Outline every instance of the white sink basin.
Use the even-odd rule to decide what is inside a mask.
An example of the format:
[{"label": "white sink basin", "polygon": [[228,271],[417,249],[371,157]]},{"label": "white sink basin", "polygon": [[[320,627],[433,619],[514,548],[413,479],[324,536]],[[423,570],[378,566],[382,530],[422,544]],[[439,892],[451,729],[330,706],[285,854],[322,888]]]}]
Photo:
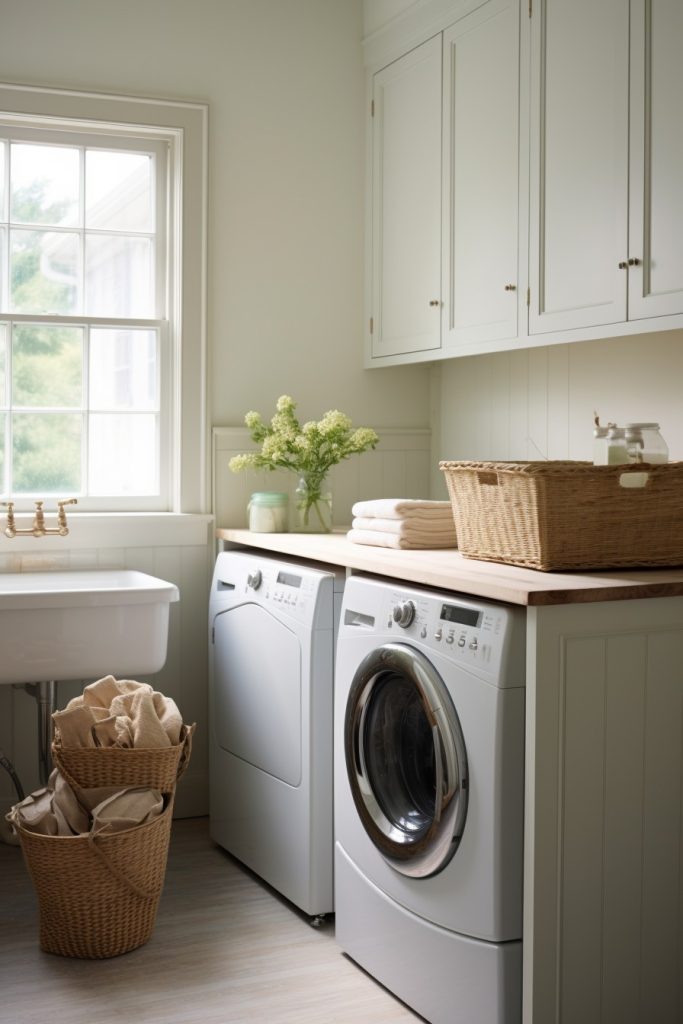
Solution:
[{"label": "white sink basin", "polygon": [[0,683],[21,683],[75,679],[96,679],[108,674],[122,677],[153,673],[161,669],[166,659],[168,634],[169,605],[180,598],[175,584],[132,570],[83,570],[46,572],[0,573]]}]

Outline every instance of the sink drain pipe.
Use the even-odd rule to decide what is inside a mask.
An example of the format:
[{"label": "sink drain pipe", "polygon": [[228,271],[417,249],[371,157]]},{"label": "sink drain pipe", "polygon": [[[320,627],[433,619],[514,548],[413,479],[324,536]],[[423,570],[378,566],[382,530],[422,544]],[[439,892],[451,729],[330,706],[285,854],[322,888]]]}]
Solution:
[{"label": "sink drain pipe", "polygon": [[2,750],[0,750],[0,764],[7,772],[10,776],[14,785],[17,795],[19,803],[25,798],[25,794],[18,776],[11,761],[6,756]]}]

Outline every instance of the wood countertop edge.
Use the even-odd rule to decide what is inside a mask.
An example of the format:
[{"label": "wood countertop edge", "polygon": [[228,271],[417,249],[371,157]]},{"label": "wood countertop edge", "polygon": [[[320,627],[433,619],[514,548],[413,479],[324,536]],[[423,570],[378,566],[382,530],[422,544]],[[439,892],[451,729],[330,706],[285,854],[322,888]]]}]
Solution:
[{"label": "wood countertop edge", "polygon": [[467,559],[454,549],[401,550],[347,542],[345,530],[336,530],[331,534],[255,533],[243,528],[219,528],[215,530],[217,539],[242,546],[382,576],[402,581],[519,605],[536,607],[683,596],[683,569],[648,568],[605,572],[569,573],[549,573],[475,559]]}]

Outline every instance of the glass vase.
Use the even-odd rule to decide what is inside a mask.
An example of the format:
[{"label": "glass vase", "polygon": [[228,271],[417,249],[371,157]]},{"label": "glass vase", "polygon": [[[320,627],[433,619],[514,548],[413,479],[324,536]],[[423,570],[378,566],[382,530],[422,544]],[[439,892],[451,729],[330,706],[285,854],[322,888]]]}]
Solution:
[{"label": "glass vase", "polygon": [[329,533],[332,529],[332,495],[326,478],[311,474],[300,476],[295,493],[295,520],[293,530],[297,532],[316,533]]}]

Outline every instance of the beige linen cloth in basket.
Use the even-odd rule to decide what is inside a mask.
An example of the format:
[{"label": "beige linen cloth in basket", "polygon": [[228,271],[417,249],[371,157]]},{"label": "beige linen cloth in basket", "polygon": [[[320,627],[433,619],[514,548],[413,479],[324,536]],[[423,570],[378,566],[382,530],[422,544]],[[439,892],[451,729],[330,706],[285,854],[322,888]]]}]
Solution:
[{"label": "beige linen cloth in basket", "polygon": [[14,806],[7,818],[11,823],[15,821],[26,830],[48,836],[70,836],[104,832],[108,834],[125,830],[147,822],[161,813],[164,807],[164,800],[161,793],[153,789],[104,787],[74,791],[56,768],[51,774],[46,787],[36,791]]},{"label": "beige linen cloth in basket", "polygon": [[64,710],[53,713],[56,736],[64,748],[114,746],[152,749],[175,746],[180,742],[182,717],[174,701],[153,689],[150,685],[132,680],[119,680],[109,675],[83,688],[83,694],[71,700]]}]

